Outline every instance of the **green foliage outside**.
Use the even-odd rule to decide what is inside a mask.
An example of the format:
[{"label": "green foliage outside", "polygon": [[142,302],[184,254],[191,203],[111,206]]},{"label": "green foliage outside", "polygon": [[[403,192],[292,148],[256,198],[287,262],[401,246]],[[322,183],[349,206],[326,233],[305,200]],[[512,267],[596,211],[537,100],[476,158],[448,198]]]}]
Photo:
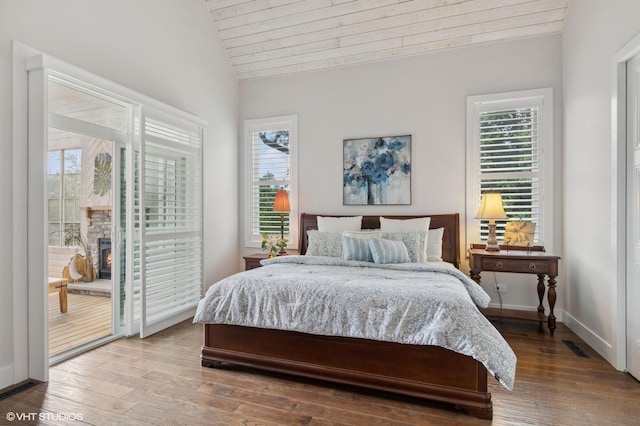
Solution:
[{"label": "green foliage outside", "polygon": [[[279,188],[273,185],[261,185],[259,191],[260,233],[275,234],[280,234],[281,228],[281,213],[273,211],[273,204],[277,192]],[[285,235],[289,233],[289,212],[284,213],[284,233]],[[260,179],[268,182],[273,179],[273,175],[267,174]]]}]

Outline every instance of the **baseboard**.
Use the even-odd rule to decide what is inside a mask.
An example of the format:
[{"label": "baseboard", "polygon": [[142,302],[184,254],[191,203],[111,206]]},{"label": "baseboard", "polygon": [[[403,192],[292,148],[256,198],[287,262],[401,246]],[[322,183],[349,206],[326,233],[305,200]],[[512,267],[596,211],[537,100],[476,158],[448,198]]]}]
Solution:
[{"label": "baseboard", "polygon": [[[488,307],[491,308],[509,310],[526,311],[533,312],[537,312],[537,306],[529,306],[509,304],[502,304],[502,306],[498,303],[489,303]],[[558,310],[554,309],[554,313],[557,322],[563,322],[564,314],[563,310]],[[549,314],[549,310],[547,308],[544,313]]]},{"label": "baseboard", "polygon": [[15,385],[14,381],[14,367],[12,363],[6,366],[0,367],[0,389],[8,388],[13,385]]},{"label": "baseboard", "polygon": [[608,362],[615,367],[615,363],[616,355],[613,346],[571,315],[565,312],[564,319],[565,317],[564,324],[579,337]]}]

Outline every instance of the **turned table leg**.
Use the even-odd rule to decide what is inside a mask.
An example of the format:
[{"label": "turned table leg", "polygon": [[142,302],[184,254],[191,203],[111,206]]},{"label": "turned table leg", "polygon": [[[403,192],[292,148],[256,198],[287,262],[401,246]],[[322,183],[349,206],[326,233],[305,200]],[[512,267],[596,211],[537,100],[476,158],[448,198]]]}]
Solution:
[{"label": "turned table leg", "polygon": [[548,326],[552,336],[556,327],[556,318],[553,312],[556,300],[556,283],[555,276],[549,275],[548,280],[548,301],[550,309],[550,313],[548,317]]},{"label": "turned table leg", "polygon": [[475,281],[478,285],[479,283],[480,285],[481,279],[480,273],[472,270],[470,270],[470,275],[471,279]]},{"label": "turned table leg", "polygon": [[538,293],[539,303],[537,310],[539,314],[540,320],[540,329],[542,326],[542,322],[545,310],[543,305],[543,301],[545,290],[544,279],[545,281],[545,274],[538,274],[537,293]]}]

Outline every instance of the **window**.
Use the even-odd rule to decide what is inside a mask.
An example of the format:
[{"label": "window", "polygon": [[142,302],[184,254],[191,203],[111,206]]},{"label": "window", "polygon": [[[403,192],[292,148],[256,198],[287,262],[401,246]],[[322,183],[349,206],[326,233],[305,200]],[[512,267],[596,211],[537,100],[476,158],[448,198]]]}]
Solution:
[{"label": "window", "polygon": [[528,91],[467,97],[467,166],[468,170],[467,187],[467,237],[469,242],[486,241],[488,234],[488,221],[475,219],[482,193],[492,191],[501,192],[505,211],[509,219],[496,221],[496,231],[499,242],[503,239],[505,222],[522,220],[536,223],[534,243],[538,245],[551,244],[552,226],[552,154],[553,148],[552,89],[541,89]]},{"label": "window", "polygon": [[48,152],[48,238],[50,246],[75,246],[80,237],[80,227],[81,215],[80,208],[81,186],[81,149],[62,149]]},{"label": "window", "polygon": [[276,192],[282,188],[288,192],[292,211],[283,214],[285,237],[289,239],[288,248],[296,247],[297,241],[296,176],[297,164],[296,148],[297,138],[297,116],[287,116],[245,121],[245,180],[246,195],[245,204],[245,246],[250,247],[258,247],[262,240],[261,233],[279,235],[281,231],[281,214],[272,210]]}]

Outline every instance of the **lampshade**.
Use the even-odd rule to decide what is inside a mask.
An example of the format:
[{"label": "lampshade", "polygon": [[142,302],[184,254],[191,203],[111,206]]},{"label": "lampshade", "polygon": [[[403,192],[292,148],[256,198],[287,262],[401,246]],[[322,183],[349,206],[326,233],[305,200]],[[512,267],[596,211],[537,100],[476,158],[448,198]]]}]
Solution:
[{"label": "lampshade", "polygon": [[481,204],[479,209],[475,217],[477,219],[505,219],[508,217],[505,211],[503,206],[501,194],[497,192],[486,192],[482,194]]},{"label": "lampshade", "polygon": [[283,189],[279,189],[276,194],[273,206],[273,212],[288,212],[291,210],[287,191]]}]

